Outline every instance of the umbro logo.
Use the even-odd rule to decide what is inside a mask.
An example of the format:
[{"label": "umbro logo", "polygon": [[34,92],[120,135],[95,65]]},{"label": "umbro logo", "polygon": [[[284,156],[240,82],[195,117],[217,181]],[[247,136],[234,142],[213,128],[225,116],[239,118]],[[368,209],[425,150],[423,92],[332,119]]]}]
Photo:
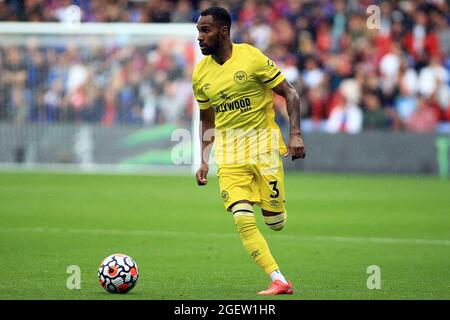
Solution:
[{"label": "umbro logo", "polygon": [[222,91],[220,93],[220,97],[224,100],[230,100],[231,98],[229,95]]}]

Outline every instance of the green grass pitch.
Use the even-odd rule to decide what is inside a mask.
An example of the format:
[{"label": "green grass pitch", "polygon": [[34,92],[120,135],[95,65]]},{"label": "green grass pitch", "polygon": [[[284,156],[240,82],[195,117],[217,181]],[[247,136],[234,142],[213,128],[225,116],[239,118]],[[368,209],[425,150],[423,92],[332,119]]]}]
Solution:
[{"label": "green grass pitch", "polygon": [[[226,299],[450,299],[450,183],[433,178],[311,174],[287,174],[286,179],[287,207],[289,218],[282,232],[271,231],[262,222],[260,210],[256,209],[258,223],[285,275],[293,282],[295,294],[291,296],[260,297],[255,294],[268,286],[269,280],[246,253],[236,232],[231,215],[223,209],[216,179],[212,174],[206,187],[197,187],[193,177],[183,176],[108,175],[23,173],[0,173],[0,263],[2,274],[0,285],[0,299]],[[140,276],[136,287],[126,295],[109,295],[98,283],[97,268],[103,258],[115,252],[123,252],[133,257],[139,266]],[[81,268],[81,289],[70,290],[65,287],[69,275],[66,271],[71,264]],[[380,266],[381,289],[368,290],[367,285],[367,268],[372,265]]]}]

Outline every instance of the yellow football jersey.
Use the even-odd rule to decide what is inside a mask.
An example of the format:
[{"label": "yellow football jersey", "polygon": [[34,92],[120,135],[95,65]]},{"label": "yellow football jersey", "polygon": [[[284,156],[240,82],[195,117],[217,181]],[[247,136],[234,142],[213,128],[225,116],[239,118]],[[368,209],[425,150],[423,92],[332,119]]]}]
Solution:
[{"label": "yellow football jersey", "polygon": [[272,88],[281,83],[285,78],[274,62],[262,53],[259,49],[247,44],[233,44],[232,55],[223,65],[218,64],[211,56],[206,56],[196,66],[193,73],[193,91],[196,99],[201,109],[213,108],[215,115],[215,138],[214,149],[215,159],[218,165],[246,162],[254,155],[260,154],[272,151],[276,151],[278,155],[286,152],[286,147],[283,141],[280,130],[275,121],[275,112],[273,108],[273,99]]}]

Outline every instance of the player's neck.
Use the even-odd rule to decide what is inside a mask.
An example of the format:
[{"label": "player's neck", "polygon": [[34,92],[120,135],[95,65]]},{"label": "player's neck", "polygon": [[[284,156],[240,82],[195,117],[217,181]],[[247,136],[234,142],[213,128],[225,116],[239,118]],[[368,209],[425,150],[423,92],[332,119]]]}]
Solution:
[{"label": "player's neck", "polygon": [[230,41],[226,43],[217,54],[213,54],[212,56],[213,58],[218,64],[223,65],[226,61],[230,59],[232,55],[233,45],[231,41]]}]

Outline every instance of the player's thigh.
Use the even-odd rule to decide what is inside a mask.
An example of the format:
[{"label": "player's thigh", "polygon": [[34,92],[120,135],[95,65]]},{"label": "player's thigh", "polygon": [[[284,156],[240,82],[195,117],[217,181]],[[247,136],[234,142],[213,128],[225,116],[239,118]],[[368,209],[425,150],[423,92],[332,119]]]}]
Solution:
[{"label": "player's thigh", "polygon": [[260,201],[258,186],[255,179],[254,173],[245,166],[240,166],[236,167],[220,167],[217,174],[219,181],[220,192],[222,200],[226,209],[229,210],[230,206],[236,202],[244,200],[247,200],[254,203]]},{"label": "player's thigh", "polygon": [[284,175],[284,171],[281,159],[280,158],[278,162],[269,166],[263,164],[259,166],[259,185],[261,204],[261,208],[267,211],[276,212],[281,212],[285,211],[285,196]]}]

